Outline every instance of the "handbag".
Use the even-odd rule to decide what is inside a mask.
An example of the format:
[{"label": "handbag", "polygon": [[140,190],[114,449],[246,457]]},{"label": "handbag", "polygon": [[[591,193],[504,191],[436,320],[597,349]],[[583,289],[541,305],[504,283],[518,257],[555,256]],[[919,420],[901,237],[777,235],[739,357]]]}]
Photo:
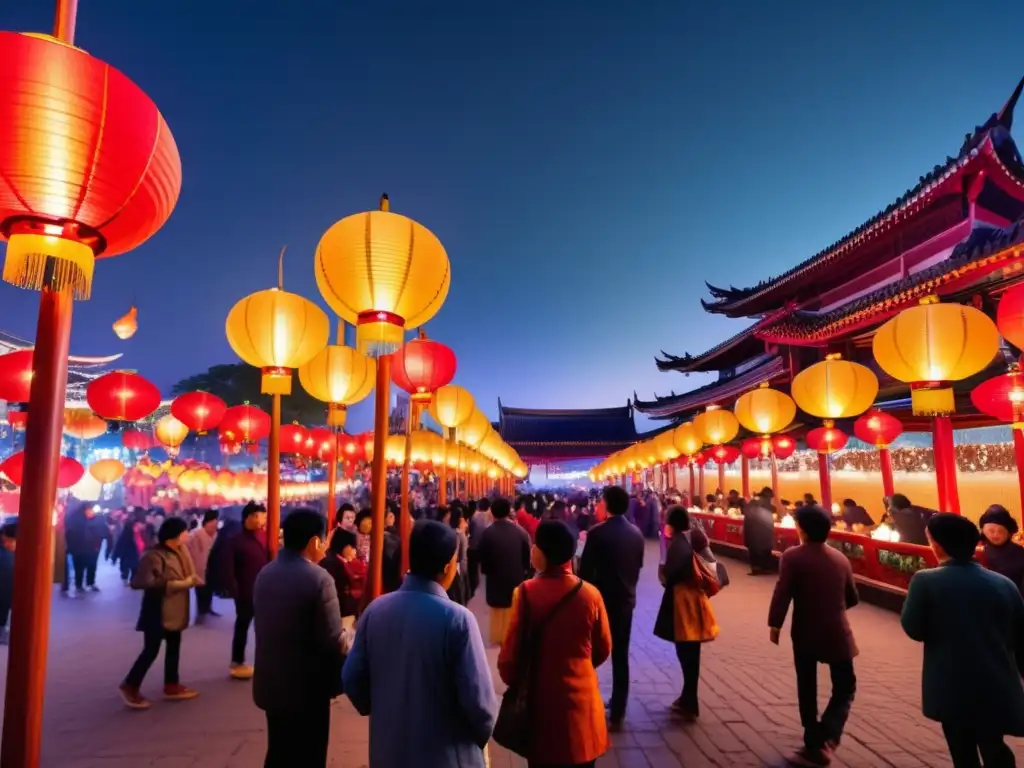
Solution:
[{"label": "handbag", "polygon": [[694,574],[695,580],[700,590],[709,597],[713,597],[721,590],[722,586],[719,580],[717,570],[717,563],[709,563],[694,551],[692,558]]},{"label": "handbag", "polygon": [[577,584],[565,594],[531,632],[529,626],[529,606],[525,588],[520,590],[520,608],[518,644],[518,658],[516,678],[503,695],[492,737],[495,742],[518,755],[526,757],[528,752],[531,732],[530,713],[531,684],[534,663],[543,629],[554,616],[579,593],[584,581],[578,580]]}]

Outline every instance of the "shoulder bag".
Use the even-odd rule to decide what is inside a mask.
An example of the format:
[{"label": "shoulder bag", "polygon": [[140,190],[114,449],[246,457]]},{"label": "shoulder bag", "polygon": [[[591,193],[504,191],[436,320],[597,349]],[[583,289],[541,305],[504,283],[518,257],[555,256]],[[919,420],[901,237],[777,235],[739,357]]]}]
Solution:
[{"label": "shoulder bag", "polygon": [[495,742],[516,754],[525,757],[528,753],[531,729],[529,704],[531,696],[530,690],[534,665],[542,633],[548,622],[579,593],[583,585],[582,579],[576,583],[554,606],[551,610],[532,630],[529,626],[529,605],[525,588],[520,593],[520,607],[517,669],[516,678],[503,695],[492,737]]}]

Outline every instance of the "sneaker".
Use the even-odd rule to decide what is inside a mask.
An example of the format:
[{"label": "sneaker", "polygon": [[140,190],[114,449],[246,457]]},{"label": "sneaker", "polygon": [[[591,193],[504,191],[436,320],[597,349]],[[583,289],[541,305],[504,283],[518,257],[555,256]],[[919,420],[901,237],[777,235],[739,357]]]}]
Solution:
[{"label": "sneaker", "polygon": [[91,592],[99,592],[100,590],[98,586],[94,585],[90,585],[87,589]]},{"label": "sneaker", "polygon": [[827,748],[819,749],[813,749],[804,747],[786,759],[791,766],[799,766],[809,768],[823,768],[831,764],[831,757]]},{"label": "sneaker", "polygon": [[151,706],[150,702],[141,695],[138,689],[122,683],[119,687],[119,693],[126,706],[132,709],[141,710],[147,709]]},{"label": "sneaker", "polygon": [[194,690],[180,684],[168,684],[164,686],[164,699],[171,701],[178,701],[196,698],[199,694]]},{"label": "sneaker", "polygon": [[232,663],[229,669],[229,674],[232,679],[243,680],[248,680],[252,678],[254,674],[254,671],[252,666],[245,664],[236,664]]},{"label": "sneaker", "polygon": [[698,713],[685,707],[682,702],[682,698],[680,697],[675,700],[670,706],[670,712],[685,722],[696,722],[699,717]]}]

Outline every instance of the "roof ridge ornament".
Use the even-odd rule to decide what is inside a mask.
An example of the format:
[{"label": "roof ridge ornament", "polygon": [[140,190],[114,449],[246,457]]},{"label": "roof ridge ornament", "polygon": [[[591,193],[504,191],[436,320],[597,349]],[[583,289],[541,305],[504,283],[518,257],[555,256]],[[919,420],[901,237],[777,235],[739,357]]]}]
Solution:
[{"label": "roof ridge ornament", "polygon": [[1023,75],[1007,101],[997,115],[997,122],[1004,127],[1009,132],[1012,127],[1015,108],[1024,90],[1024,77]]}]

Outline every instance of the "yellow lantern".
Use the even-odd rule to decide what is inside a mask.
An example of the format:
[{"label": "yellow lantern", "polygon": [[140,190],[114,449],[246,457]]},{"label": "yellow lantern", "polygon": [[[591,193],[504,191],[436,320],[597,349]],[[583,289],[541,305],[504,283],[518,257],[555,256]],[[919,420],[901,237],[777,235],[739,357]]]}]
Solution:
[{"label": "yellow lantern", "polygon": [[402,345],[405,330],[420,326],[432,318],[443,304],[450,286],[450,265],[446,251],[436,236],[420,224],[406,217],[390,212],[386,194],[381,200],[381,210],[351,215],[332,225],[322,237],[316,251],[314,268],[318,289],[332,309],[345,320],[356,325],[356,346],[362,352],[374,357],[393,353]]},{"label": "yellow lantern", "polygon": [[385,445],[385,460],[390,464],[400,465],[404,462],[406,438],[405,435],[398,434],[388,436]]},{"label": "yellow lantern", "polygon": [[490,460],[494,461],[499,454],[502,444],[499,434],[492,428],[480,444],[478,449],[481,454]]},{"label": "yellow lantern", "polygon": [[654,439],[659,461],[666,462],[676,459],[681,453],[675,445],[674,436],[675,438],[675,430],[667,430],[659,435]]},{"label": "yellow lantern", "polygon": [[699,435],[691,422],[685,422],[677,427],[672,431],[674,447],[679,451],[679,454],[689,457],[694,455],[700,451],[704,442]]},{"label": "yellow lantern", "polygon": [[981,311],[965,305],[938,303],[936,297],[928,297],[919,305],[904,310],[881,326],[873,338],[873,355],[885,372],[894,378],[911,385],[913,412],[918,415],[945,415],[955,412],[954,394],[950,382],[962,380],[981,371],[992,362],[999,349],[999,333],[994,323]]},{"label": "yellow lantern", "polygon": [[439,468],[443,466],[447,463],[448,445],[447,441],[441,436],[435,434],[430,446],[430,461],[435,468]]},{"label": "yellow lantern", "polygon": [[457,436],[460,443],[474,449],[478,448],[488,436],[493,429],[492,425],[486,415],[478,409],[474,408],[472,415],[458,429]]},{"label": "yellow lantern", "polygon": [[463,388],[456,385],[446,385],[437,389],[429,407],[429,413],[440,425],[446,428],[456,428],[462,425],[472,416],[475,409],[475,403],[471,394]]},{"label": "yellow lantern", "polygon": [[225,327],[228,342],[237,355],[245,362],[262,370],[262,393],[267,394],[287,395],[291,393],[291,370],[300,367],[314,358],[328,343],[330,332],[329,318],[317,305],[301,296],[276,288],[255,292],[236,303],[228,314]]},{"label": "yellow lantern", "polygon": [[711,445],[718,445],[726,443],[733,439],[737,434],[739,429],[739,422],[733,413],[716,405],[710,405],[704,412],[697,415],[693,421],[693,428],[702,442]]},{"label": "yellow lantern", "polygon": [[803,411],[813,416],[827,420],[833,420],[857,416],[869,409],[877,396],[879,388],[878,379],[870,369],[863,365],[841,359],[840,355],[834,354],[800,372],[794,377],[791,387],[792,397]]},{"label": "yellow lantern", "polygon": [[376,362],[353,348],[340,344],[326,346],[310,360],[298,368],[299,382],[309,395],[330,405],[327,421],[329,426],[340,428],[345,424],[348,406],[364,400],[374,388],[376,371]]},{"label": "yellow lantern", "polygon": [[154,427],[154,434],[158,442],[166,448],[175,449],[181,445],[188,434],[188,427],[173,416],[168,414],[160,418],[156,423]]},{"label": "yellow lantern", "polygon": [[113,458],[101,459],[92,463],[89,467],[89,473],[101,484],[105,485],[117,482],[126,473],[126,466],[120,461]]},{"label": "yellow lantern", "polygon": [[[792,422],[796,414],[796,405],[791,397],[782,392],[769,388],[767,382],[763,382],[758,388],[746,393],[738,398],[733,410],[736,418],[742,426],[752,432],[762,435],[767,435],[782,430]],[[726,440],[732,439],[735,435],[735,431]]]},{"label": "yellow lantern", "polygon": [[67,408],[64,413],[63,422],[63,430],[66,435],[82,440],[90,440],[107,433],[107,423],[88,408]]}]

